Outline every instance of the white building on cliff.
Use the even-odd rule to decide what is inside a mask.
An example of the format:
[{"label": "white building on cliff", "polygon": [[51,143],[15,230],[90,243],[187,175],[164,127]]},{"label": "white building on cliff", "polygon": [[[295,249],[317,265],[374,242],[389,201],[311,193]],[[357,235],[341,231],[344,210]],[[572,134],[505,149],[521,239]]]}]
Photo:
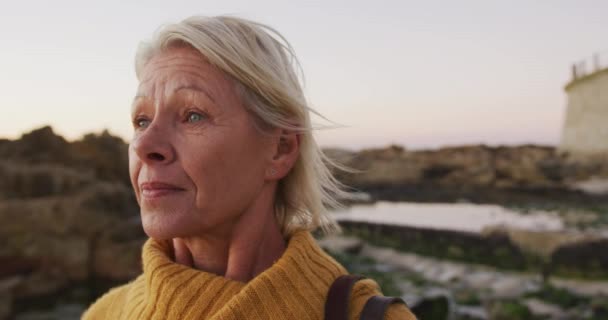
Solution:
[{"label": "white building on cliff", "polygon": [[567,110],[559,150],[577,155],[608,154],[608,53],[601,55],[597,54],[589,61],[583,61],[572,66],[572,80],[564,87],[568,97]]}]

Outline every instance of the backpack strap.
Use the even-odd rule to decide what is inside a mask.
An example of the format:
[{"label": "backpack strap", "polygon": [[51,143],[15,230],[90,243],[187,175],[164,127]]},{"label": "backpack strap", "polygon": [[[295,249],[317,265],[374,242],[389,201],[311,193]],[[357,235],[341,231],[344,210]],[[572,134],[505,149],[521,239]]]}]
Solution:
[{"label": "backpack strap", "polygon": [[349,304],[351,291],[355,283],[360,280],[366,278],[360,275],[342,275],[335,280],[329,290],[325,306],[325,320],[348,320],[348,306]]},{"label": "backpack strap", "polygon": [[405,303],[401,298],[397,297],[373,296],[368,299],[365,305],[361,314],[360,320],[380,320],[384,319],[385,312],[390,305],[394,303]]}]

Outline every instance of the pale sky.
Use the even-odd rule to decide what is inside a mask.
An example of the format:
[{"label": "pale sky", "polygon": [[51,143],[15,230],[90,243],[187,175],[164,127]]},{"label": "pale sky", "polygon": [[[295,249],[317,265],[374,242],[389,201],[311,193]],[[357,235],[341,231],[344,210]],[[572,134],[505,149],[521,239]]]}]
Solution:
[{"label": "pale sky", "polygon": [[0,1],[0,137],[16,138],[22,133],[45,124],[51,124],[56,131],[70,139],[106,128],[128,141],[131,134],[129,109],[137,84],[132,63],[138,42],[149,38],[160,24],[175,22],[192,15],[231,14],[260,21],[276,28],[292,43],[301,61],[306,78],[306,94],[313,106],[324,115],[346,127],[320,131],[317,136],[321,145],[355,149],[396,143],[412,149],[479,143],[494,145],[531,143],[554,144],[559,142],[566,102],[563,86],[570,80],[570,64],[608,50],[608,1],[529,1],[235,1],[11,1]]}]

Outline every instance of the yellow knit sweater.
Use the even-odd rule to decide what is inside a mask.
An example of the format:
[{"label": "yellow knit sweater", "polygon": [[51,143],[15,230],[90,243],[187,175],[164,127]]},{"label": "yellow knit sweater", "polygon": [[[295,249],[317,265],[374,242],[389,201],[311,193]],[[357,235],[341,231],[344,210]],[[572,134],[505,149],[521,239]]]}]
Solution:
[{"label": "yellow knit sweater", "polygon": [[[97,300],[83,315],[83,320],[110,319],[221,319],[226,320],[249,319],[300,319],[321,320],[324,316],[324,305],[329,287],[338,276],[348,274],[346,270],[319,247],[308,231],[298,231],[290,238],[286,251],[272,266],[247,283],[243,283],[210,273],[196,270],[174,262],[170,257],[170,243],[148,240],[143,247],[143,274],[130,283],[113,289]],[[349,310],[349,319],[358,319],[365,303],[370,296],[380,294],[378,286],[373,280],[367,279],[356,283],[351,295]],[[384,319],[415,319],[414,315],[402,304],[393,304],[389,308]]]}]

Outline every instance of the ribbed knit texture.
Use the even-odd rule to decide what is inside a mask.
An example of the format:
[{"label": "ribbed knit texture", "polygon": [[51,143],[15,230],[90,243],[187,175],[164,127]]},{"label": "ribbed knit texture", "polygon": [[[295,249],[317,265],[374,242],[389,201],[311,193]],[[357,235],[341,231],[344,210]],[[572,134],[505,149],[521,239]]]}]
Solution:
[{"label": "ribbed knit texture", "polygon": [[[148,239],[143,248],[143,274],[130,283],[111,290],[95,302],[83,315],[83,320],[110,319],[215,319],[220,320],[255,319],[306,319],[323,320],[324,306],[328,290],[333,281],[340,275],[347,274],[346,270],[319,247],[308,231],[298,231],[292,236],[284,253],[272,266],[247,283],[243,283],[210,273],[190,268],[172,261],[170,243]],[[373,280],[367,279],[358,282],[353,289],[349,309],[349,319],[358,319],[365,303],[370,296],[380,294],[378,286]],[[402,303],[390,307],[384,319],[415,319],[412,313]]]}]

